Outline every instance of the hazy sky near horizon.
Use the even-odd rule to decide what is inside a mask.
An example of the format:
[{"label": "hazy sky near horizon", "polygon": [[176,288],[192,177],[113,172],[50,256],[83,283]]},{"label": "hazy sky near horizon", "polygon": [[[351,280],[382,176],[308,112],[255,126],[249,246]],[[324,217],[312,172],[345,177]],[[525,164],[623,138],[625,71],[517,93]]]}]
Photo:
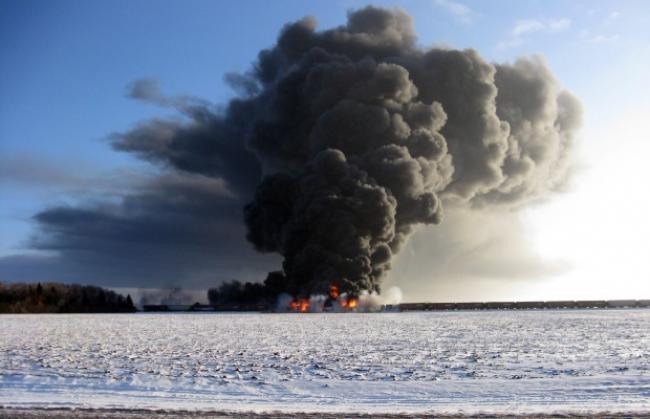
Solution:
[{"label": "hazy sky near horizon", "polygon": [[[148,118],[176,117],[172,111],[127,98],[126,87],[136,79],[155,78],[165,93],[200,97],[220,105],[234,95],[222,78],[229,72],[247,72],[260,50],[273,44],[282,25],[309,15],[316,17],[320,30],[344,24],[348,10],[361,8],[369,2],[345,1],[188,1],[0,1],[0,280],[55,280],[65,282],[89,282],[116,287],[185,286],[198,289],[220,279],[262,280],[267,269],[278,268],[279,258],[264,256],[247,266],[234,259],[215,260],[218,269],[187,274],[191,269],[178,270],[182,278],[160,282],[112,276],[91,266],[74,266],[59,257],[56,251],[35,248],[31,239],[38,231],[33,216],[47,207],[119,200],[127,190],[147,182],[158,170],[126,153],[112,151],[107,139],[112,133],[125,131]],[[580,99],[585,111],[575,169],[568,190],[518,212],[464,217],[465,229],[449,231],[446,223],[418,231],[397,260],[386,284],[401,286],[407,300],[650,298],[650,264],[646,261],[650,245],[650,187],[650,77],[650,3],[643,1],[429,1],[371,2],[375,6],[400,7],[413,17],[419,45],[476,49],[488,62],[512,62],[519,56],[541,55],[562,85]],[[454,258],[439,250],[435,244],[447,234],[467,242]],[[152,273],[133,264],[134,277]],[[241,253],[243,259],[256,257],[250,248]],[[122,254],[124,266],[134,263]],[[195,260],[177,261],[191,267]]]}]

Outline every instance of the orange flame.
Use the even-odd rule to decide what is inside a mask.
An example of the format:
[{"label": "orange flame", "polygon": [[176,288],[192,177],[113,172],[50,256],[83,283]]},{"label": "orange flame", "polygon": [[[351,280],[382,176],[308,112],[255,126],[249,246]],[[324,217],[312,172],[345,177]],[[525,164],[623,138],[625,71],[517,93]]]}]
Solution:
[{"label": "orange flame", "polygon": [[331,285],[330,286],[330,291],[329,293],[330,297],[334,300],[338,299],[338,298],[340,294],[338,287],[334,284],[333,284]]},{"label": "orange flame", "polygon": [[303,313],[308,311],[310,306],[310,303],[308,299],[303,298],[303,299],[294,300],[290,303],[289,307],[292,311],[301,312]]},{"label": "orange flame", "polygon": [[309,300],[305,299],[303,299],[300,303],[300,311],[303,312],[307,312],[309,308],[310,305]]},{"label": "orange flame", "polygon": [[352,310],[356,308],[358,304],[358,300],[356,298],[352,298],[346,299],[345,298],[340,301],[340,306],[345,309]]}]

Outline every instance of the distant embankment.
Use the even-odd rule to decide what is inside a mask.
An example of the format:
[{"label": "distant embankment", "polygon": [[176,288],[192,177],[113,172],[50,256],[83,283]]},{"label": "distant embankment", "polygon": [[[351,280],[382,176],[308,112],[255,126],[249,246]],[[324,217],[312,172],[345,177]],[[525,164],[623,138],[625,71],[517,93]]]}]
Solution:
[{"label": "distant embankment", "polygon": [[36,284],[14,283],[10,284],[0,283],[0,313],[102,313],[133,312],[137,311],[130,296],[125,297],[113,291],[94,286],[85,286],[73,284],[50,283]]},{"label": "distant embankment", "polygon": [[438,311],[461,310],[522,310],[545,309],[581,309],[626,308],[650,308],[650,300],[568,300],[564,301],[533,301],[511,302],[472,302],[450,303],[405,303],[390,307],[402,311]]},{"label": "distant embankment", "polygon": [[[628,308],[650,308],[650,300],[585,300],[581,301],[535,301],[513,302],[473,302],[451,303],[406,303],[395,305],[389,305],[382,307],[388,311],[442,311],[465,310],[523,310],[546,309],[579,309]],[[239,311],[260,312],[271,311],[272,307],[266,304],[224,304],[208,305],[196,303],[192,305],[143,305],[142,310],[146,312],[216,312]]]}]

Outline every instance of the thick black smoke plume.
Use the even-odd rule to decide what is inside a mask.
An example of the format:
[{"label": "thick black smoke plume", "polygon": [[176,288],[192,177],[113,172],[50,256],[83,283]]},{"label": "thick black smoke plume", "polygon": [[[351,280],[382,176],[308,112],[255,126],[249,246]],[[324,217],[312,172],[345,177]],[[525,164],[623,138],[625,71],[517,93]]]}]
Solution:
[{"label": "thick black smoke plume", "polygon": [[306,19],[284,27],[276,46],[262,52],[253,77],[260,89],[254,100],[259,111],[247,134],[247,144],[262,164],[264,176],[252,202],[244,209],[249,239],[259,250],[282,253],[288,288],[295,293],[323,292],[332,281],[354,294],[364,290],[377,291],[394,254],[398,252],[415,225],[440,222],[443,197],[473,205],[518,204],[559,186],[566,173],[568,152],[572,145],[579,114],[578,102],[568,93],[558,89],[551,74],[539,59],[522,60],[513,65],[492,65],[484,62],[475,50],[417,49],[409,15],[370,7],[351,14],[347,26],[316,33],[314,20]]},{"label": "thick black smoke plume", "polygon": [[[313,19],[307,18],[284,27],[274,47],[261,52],[251,72],[226,78],[241,94],[219,112],[203,102],[189,97],[165,98],[149,80],[133,83],[130,96],[180,110],[186,116],[185,121],[154,120],[114,137],[113,146],[151,161],[160,162],[184,174],[220,182],[230,198],[226,206],[243,205],[248,238],[259,251],[280,253],[283,257],[284,289],[295,296],[327,291],[332,282],[344,292],[378,291],[392,260],[416,225],[440,223],[443,202],[467,207],[518,206],[564,186],[581,114],[577,98],[560,88],[541,58],[522,59],[513,64],[489,64],[475,50],[423,49],[417,46],[410,17],[401,11],[368,7],[349,14],[347,25],[319,32]],[[38,220],[65,241],[70,209],[49,217],[53,209],[40,214]],[[218,215],[201,212],[204,206],[191,199],[173,201],[211,224]]]}]

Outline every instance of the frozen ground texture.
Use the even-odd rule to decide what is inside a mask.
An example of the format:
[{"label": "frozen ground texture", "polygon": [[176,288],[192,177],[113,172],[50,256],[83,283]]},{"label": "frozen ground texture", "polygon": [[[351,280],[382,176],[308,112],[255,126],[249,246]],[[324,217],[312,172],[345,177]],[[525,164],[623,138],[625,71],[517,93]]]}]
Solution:
[{"label": "frozen ground texture", "polygon": [[634,412],[650,414],[650,310],[562,310],[552,311],[430,312],[359,314],[141,314],[97,315],[0,315],[0,405],[22,407],[141,408],[164,409],[247,411],[466,413]]}]

